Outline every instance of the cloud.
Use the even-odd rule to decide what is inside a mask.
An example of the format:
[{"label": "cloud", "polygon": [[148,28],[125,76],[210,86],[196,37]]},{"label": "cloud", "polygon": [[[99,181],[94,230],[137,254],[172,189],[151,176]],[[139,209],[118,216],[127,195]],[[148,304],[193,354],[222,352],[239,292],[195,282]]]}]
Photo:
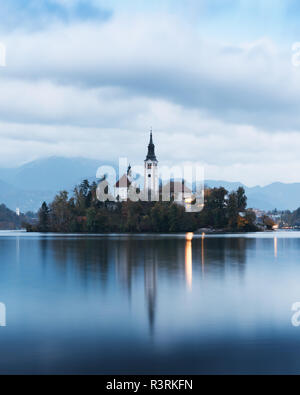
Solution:
[{"label": "cloud", "polygon": [[28,31],[42,30],[46,29],[48,26],[59,22],[65,24],[69,24],[75,21],[100,20],[106,20],[111,17],[112,13],[111,9],[102,8],[94,2],[87,0],[5,0],[1,0],[0,7],[0,13],[2,17],[1,24],[1,31],[22,30],[30,30]]},{"label": "cloud", "polygon": [[[250,9],[250,20],[257,3],[252,6],[247,2],[226,1],[226,6],[219,8],[216,1],[189,2],[189,9],[181,13],[181,2],[152,3],[140,2],[136,9],[134,1],[127,3],[133,7],[125,10],[117,0],[111,9],[106,1],[85,1],[84,14],[79,10],[83,3],[74,1],[61,1],[31,2],[24,8],[26,15],[20,29],[7,29],[0,39],[7,45],[7,68],[0,70],[0,165],[10,165],[50,155],[80,156],[110,160],[124,155],[139,163],[144,160],[148,129],[153,125],[160,162],[172,163],[190,160],[204,163],[207,170],[207,177],[241,181],[250,184],[279,180],[297,180],[297,174],[287,170],[287,162],[292,169],[298,169],[300,113],[298,109],[299,97],[300,70],[291,66],[291,45],[285,46],[270,37],[235,41],[222,34],[223,24],[213,35],[207,34],[207,25],[195,20],[190,24],[193,6],[202,19],[206,15],[209,21],[230,20],[229,9],[242,16]],[[35,18],[44,22],[33,29]],[[22,5],[14,17],[20,19]],[[108,19],[101,11],[110,9]],[[93,7],[101,13],[93,14]]]},{"label": "cloud", "polygon": [[47,81],[32,82],[15,80],[5,80],[1,82],[2,94],[0,97],[0,120],[7,122],[25,124],[64,125],[69,125],[81,127],[103,127],[110,128],[124,126],[128,120],[135,119],[137,113],[146,112],[148,105],[147,101],[140,98],[134,97],[129,98],[119,90],[115,88],[100,88],[82,89],[77,86],[68,86],[57,85]]},{"label": "cloud", "polygon": [[14,34],[7,36],[5,41],[8,49],[8,68],[1,72],[2,78],[31,81],[31,82],[47,80],[59,85],[78,86],[85,90],[107,87],[117,89],[128,96],[166,100],[182,106],[201,110],[212,116],[230,123],[242,123],[254,125],[272,130],[292,130],[300,127],[300,116],[298,110],[300,75],[299,70],[292,67],[290,47],[282,51],[273,41],[265,38],[254,42],[235,45],[228,43],[211,41],[196,33],[190,26],[174,17],[162,16],[158,19],[157,15],[143,19],[139,17],[135,18],[127,16],[113,18],[104,24],[83,23],[57,27],[44,31],[24,35]]},{"label": "cloud", "polygon": [[142,164],[145,158],[148,141],[148,133],[144,131],[144,125],[153,121],[156,125],[163,117],[164,121],[160,129],[154,131],[154,138],[156,146],[156,153],[161,165],[182,164],[186,162],[196,162],[204,165],[206,178],[215,179],[224,179],[230,181],[240,181],[250,186],[259,184],[263,185],[274,181],[299,182],[300,165],[299,160],[300,138],[299,133],[277,134],[271,138],[269,133],[242,125],[237,126],[220,123],[214,120],[202,118],[195,112],[174,107],[167,103],[154,102],[135,126],[116,128],[80,127],[72,125],[16,124],[0,122],[0,165],[12,166],[28,161],[49,156],[86,157],[100,160],[117,162],[119,157],[127,157],[132,164]]}]

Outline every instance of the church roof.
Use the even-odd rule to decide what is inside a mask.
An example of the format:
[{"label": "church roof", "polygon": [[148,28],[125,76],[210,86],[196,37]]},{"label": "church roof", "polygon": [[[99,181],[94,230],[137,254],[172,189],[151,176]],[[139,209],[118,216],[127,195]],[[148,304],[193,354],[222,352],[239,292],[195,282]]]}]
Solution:
[{"label": "church roof", "polygon": [[192,190],[184,183],[186,182],[172,181],[171,181],[164,185],[163,185],[162,189],[164,192],[169,191],[172,193],[183,193],[188,194],[192,193]]},{"label": "church roof", "polygon": [[128,188],[131,184],[131,183],[128,177],[124,174],[119,180],[116,184],[115,187],[118,188]]},{"label": "church roof", "polygon": [[148,146],[148,153],[146,159],[146,161],[150,160],[152,161],[156,161],[157,163],[157,159],[155,153],[155,146],[153,142],[153,140],[152,131],[150,134],[150,142]]}]

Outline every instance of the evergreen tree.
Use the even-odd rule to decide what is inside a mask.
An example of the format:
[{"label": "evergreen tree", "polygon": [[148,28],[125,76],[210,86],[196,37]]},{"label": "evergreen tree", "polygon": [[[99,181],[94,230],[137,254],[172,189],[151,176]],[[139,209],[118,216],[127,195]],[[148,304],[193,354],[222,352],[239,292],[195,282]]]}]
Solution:
[{"label": "evergreen tree", "polygon": [[39,230],[42,232],[48,232],[50,228],[50,211],[48,206],[46,202],[43,202],[38,214],[39,222]]},{"label": "evergreen tree", "polygon": [[228,220],[228,222],[229,228],[234,229],[236,229],[238,224],[239,212],[239,202],[237,193],[233,192],[229,194],[227,206]]},{"label": "evergreen tree", "polygon": [[[159,233],[196,231],[197,229],[209,227],[216,229],[227,229],[233,231],[240,230],[244,231],[255,230],[255,215],[252,211],[246,210],[247,200],[244,189],[240,188],[235,192],[229,193],[223,188],[206,189],[205,194],[205,205],[203,211],[196,213],[187,213],[183,206],[177,204],[173,201],[169,202],[133,202],[129,201],[112,203],[98,201],[96,196],[97,184],[84,181],[75,188],[73,197],[69,199],[67,191],[60,192],[54,199],[49,208],[44,202],[39,212],[39,222],[37,226],[27,226],[29,230],[60,232],[90,232],[95,233],[118,232],[148,232]],[[286,214],[286,218],[298,217],[298,212],[296,215]]]},{"label": "evergreen tree", "polygon": [[243,187],[239,187],[236,193],[237,197],[237,201],[238,207],[239,212],[244,212],[246,210],[247,206],[247,198],[245,194],[245,189]]},{"label": "evergreen tree", "polygon": [[71,225],[74,219],[74,213],[76,215],[76,211],[74,212],[73,200],[72,198],[71,203],[68,199],[68,192],[62,191],[55,197],[54,201],[50,204],[51,216],[51,223],[52,231],[59,232],[70,232]]}]

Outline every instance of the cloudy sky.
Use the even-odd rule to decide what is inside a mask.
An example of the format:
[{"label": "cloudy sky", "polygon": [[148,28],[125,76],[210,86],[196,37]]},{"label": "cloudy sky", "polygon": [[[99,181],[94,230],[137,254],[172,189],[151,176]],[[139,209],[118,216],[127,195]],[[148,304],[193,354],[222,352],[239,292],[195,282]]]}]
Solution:
[{"label": "cloudy sky", "polygon": [[0,166],[14,166],[39,158],[51,156],[83,157],[117,161],[120,156],[127,156],[134,164],[144,160],[149,128],[153,127],[158,159],[166,165],[191,161],[204,163],[206,178],[241,181],[250,186],[258,184],[263,185],[276,181],[289,182],[300,182],[300,68],[292,65],[292,44],[300,40],[300,5],[299,0],[53,0],[0,0],[0,40],[7,48],[7,66],[0,68]]}]

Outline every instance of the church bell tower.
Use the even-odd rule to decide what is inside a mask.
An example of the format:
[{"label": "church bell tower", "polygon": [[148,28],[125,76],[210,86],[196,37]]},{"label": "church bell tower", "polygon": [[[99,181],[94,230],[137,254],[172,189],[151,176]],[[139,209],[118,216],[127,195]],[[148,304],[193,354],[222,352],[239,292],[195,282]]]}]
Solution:
[{"label": "church bell tower", "polygon": [[158,161],[155,154],[155,146],[153,142],[153,135],[151,129],[150,136],[150,142],[148,146],[148,152],[147,156],[145,160],[144,171],[144,191],[147,198],[148,196],[148,201],[154,200],[158,200],[159,194],[159,182],[158,165]]}]

